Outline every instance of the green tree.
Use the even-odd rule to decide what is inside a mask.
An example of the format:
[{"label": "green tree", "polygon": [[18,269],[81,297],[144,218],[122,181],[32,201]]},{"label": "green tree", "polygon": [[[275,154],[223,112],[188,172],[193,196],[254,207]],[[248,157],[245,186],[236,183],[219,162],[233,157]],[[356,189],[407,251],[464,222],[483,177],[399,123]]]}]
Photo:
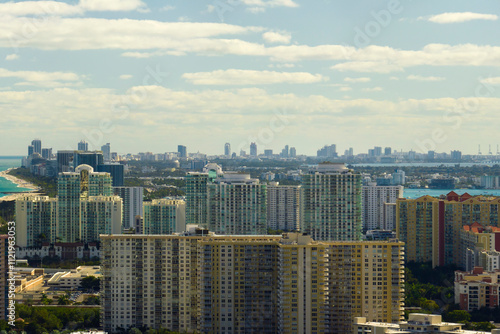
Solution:
[{"label": "green tree", "polygon": [[67,305],[71,304],[71,300],[69,298],[67,294],[63,295],[62,295],[58,297],[58,305]]},{"label": "green tree", "polygon": [[100,290],[100,279],[95,277],[96,276],[89,276],[84,278],[83,278],[81,282],[80,287],[85,290],[89,290],[98,291]]},{"label": "green tree", "polygon": [[471,316],[467,311],[461,310],[455,310],[444,314],[444,316],[443,317],[445,321],[457,323],[466,323],[470,322],[471,318]]}]

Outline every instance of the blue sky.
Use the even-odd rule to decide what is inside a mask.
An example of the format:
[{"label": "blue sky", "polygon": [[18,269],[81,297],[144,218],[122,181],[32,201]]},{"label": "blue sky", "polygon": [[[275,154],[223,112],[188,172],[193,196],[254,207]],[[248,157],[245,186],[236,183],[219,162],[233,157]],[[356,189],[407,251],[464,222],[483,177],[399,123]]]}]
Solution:
[{"label": "blue sky", "polygon": [[500,19],[500,4],[495,1],[444,1],[232,0],[149,1],[133,0],[75,0],[71,1],[16,1],[0,3],[0,155],[24,154],[32,138],[41,138],[44,146],[55,150],[75,148],[78,141],[84,139],[95,149],[110,141],[113,151],[124,153],[176,151],[178,144],[186,144],[188,151],[222,155],[225,142],[230,142],[233,151],[248,150],[249,142],[257,142],[258,150],[271,149],[278,153],[285,144],[296,147],[298,154],[312,155],[325,144],[337,144],[338,152],[353,147],[356,154],[375,146],[389,146],[398,150],[449,152],[454,149],[476,154],[479,143],[484,154],[491,143],[493,152],[500,143],[498,113],[500,109]]}]

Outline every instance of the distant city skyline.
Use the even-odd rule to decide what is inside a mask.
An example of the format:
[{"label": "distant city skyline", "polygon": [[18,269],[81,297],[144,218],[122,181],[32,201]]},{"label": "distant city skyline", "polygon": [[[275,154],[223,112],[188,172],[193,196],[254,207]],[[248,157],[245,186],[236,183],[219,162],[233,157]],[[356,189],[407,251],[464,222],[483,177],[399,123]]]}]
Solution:
[{"label": "distant city skyline", "polygon": [[[423,152],[413,149],[400,149],[390,146],[373,146],[369,147],[365,150],[358,150],[354,147],[348,146],[344,148],[340,147],[334,143],[330,143],[324,145],[318,144],[318,146],[310,149],[307,153],[298,151],[296,155],[317,156],[318,152],[328,147],[334,150],[338,156],[343,156],[344,154],[353,155],[364,154],[376,156],[384,156],[389,154],[396,155],[401,152],[406,153],[412,151],[418,154],[428,154],[428,152],[432,152],[436,154],[444,153],[452,155],[454,151],[459,151],[463,155],[478,155],[479,152],[484,156],[491,155],[499,155],[500,145],[494,145],[490,144],[478,147],[480,151],[472,152],[465,152],[458,148],[448,151],[430,151]],[[190,148],[189,146],[172,143],[169,147],[172,146],[171,150],[156,151],[148,149],[135,152],[130,151],[118,152],[112,142],[97,148],[85,141],[85,148],[90,151],[102,151],[103,147],[111,148],[110,152],[116,152],[120,155],[131,154],[137,154],[141,152],[151,152],[154,154],[170,152],[179,152],[179,149],[186,150],[186,154],[197,153],[201,153],[213,156],[222,156],[227,155],[228,148],[231,153],[235,153],[238,157],[241,151],[236,151],[232,143],[228,142],[221,143],[220,147],[212,149],[209,153]],[[25,152],[30,149],[35,141],[40,144],[43,149],[51,149],[54,154],[58,151],[69,150],[81,150],[83,140],[76,142],[73,146],[69,145],[61,146],[65,149],[59,149],[46,143],[46,141],[37,137],[37,139],[31,141],[29,146],[30,140],[26,139],[26,145],[24,149]],[[257,155],[265,155],[267,150],[271,150],[274,155],[282,155],[288,146],[295,150],[294,144],[287,144],[280,147],[270,147],[266,146],[263,148],[259,147],[258,143],[255,143],[256,147]],[[242,150],[248,155],[252,156],[250,148],[252,143],[247,148]],[[26,156],[26,153],[10,154],[12,156]],[[331,154],[322,153],[326,157]]]},{"label": "distant city skyline", "polygon": [[178,144],[186,146],[189,152],[221,153],[224,143],[229,142],[233,152],[249,151],[250,143],[255,142],[260,153],[269,148],[279,152],[286,144],[296,148],[297,154],[313,155],[321,146],[336,144],[339,152],[354,146],[354,153],[367,151],[373,144],[398,150],[449,152],[457,149],[467,154],[476,153],[481,143],[483,155],[489,144],[496,146],[500,139],[497,129],[500,100],[500,46],[495,31],[499,31],[498,3],[493,1],[460,2],[448,0],[398,1],[378,2],[363,0],[355,2],[288,0],[224,0],[179,2],[152,0],[60,0],[35,2],[15,1],[0,3],[0,61],[0,155],[24,154],[27,138],[39,138],[55,150],[73,149],[80,140],[85,140],[91,149],[98,149],[110,142],[114,152],[173,151]]}]

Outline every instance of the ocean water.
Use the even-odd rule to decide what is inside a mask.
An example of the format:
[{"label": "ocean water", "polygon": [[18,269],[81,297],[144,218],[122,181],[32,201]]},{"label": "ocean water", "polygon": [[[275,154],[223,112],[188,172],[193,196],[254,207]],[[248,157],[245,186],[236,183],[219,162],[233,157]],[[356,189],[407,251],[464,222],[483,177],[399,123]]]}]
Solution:
[{"label": "ocean water", "polygon": [[[9,195],[4,192],[20,192],[25,191],[30,189],[17,187],[17,185],[1,177],[0,178],[0,197]],[[21,167],[22,157],[0,157],[0,171],[3,171],[13,167]]]},{"label": "ocean water", "polygon": [[441,195],[445,195],[452,191],[453,191],[459,195],[461,195],[467,192],[469,195],[474,196],[481,195],[500,196],[500,189],[443,189],[445,190],[437,189],[413,189],[405,188],[403,193],[403,197],[413,199],[418,198],[422,196],[428,195],[434,197],[438,197]]}]

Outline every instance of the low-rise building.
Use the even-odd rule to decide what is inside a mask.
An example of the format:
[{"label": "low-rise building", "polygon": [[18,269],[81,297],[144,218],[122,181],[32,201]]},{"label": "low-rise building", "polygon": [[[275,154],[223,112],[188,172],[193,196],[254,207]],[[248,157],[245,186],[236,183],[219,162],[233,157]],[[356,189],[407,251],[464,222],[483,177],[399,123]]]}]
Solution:
[{"label": "low-rise building", "polygon": [[[490,332],[469,331],[461,329],[464,324],[458,323],[452,323],[442,322],[442,318],[441,315],[437,315],[410,313],[408,321],[404,321],[397,324],[393,323],[369,322],[363,317],[357,317],[354,321],[354,328],[352,332],[354,334],[384,334],[395,333],[399,334],[414,333],[418,333],[451,334],[455,333],[466,334],[485,334]],[[492,333],[499,334],[500,330],[492,330]]]},{"label": "low-rise building", "polygon": [[483,307],[488,307],[493,308],[499,306],[499,281],[500,271],[488,272],[484,272],[482,267],[475,267],[472,272],[455,271],[455,303],[460,305],[461,310],[472,311],[477,310]]},{"label": "low-rise building", "polygon": [[66,290],[74,290],[79,288],[82,281],[85,277],[93,276],[97,278],[101,278],[100,266],[80,266],[75,269],[69,271],[59,272],[53,275],[48,281],[48,285],[55,289]]}]

